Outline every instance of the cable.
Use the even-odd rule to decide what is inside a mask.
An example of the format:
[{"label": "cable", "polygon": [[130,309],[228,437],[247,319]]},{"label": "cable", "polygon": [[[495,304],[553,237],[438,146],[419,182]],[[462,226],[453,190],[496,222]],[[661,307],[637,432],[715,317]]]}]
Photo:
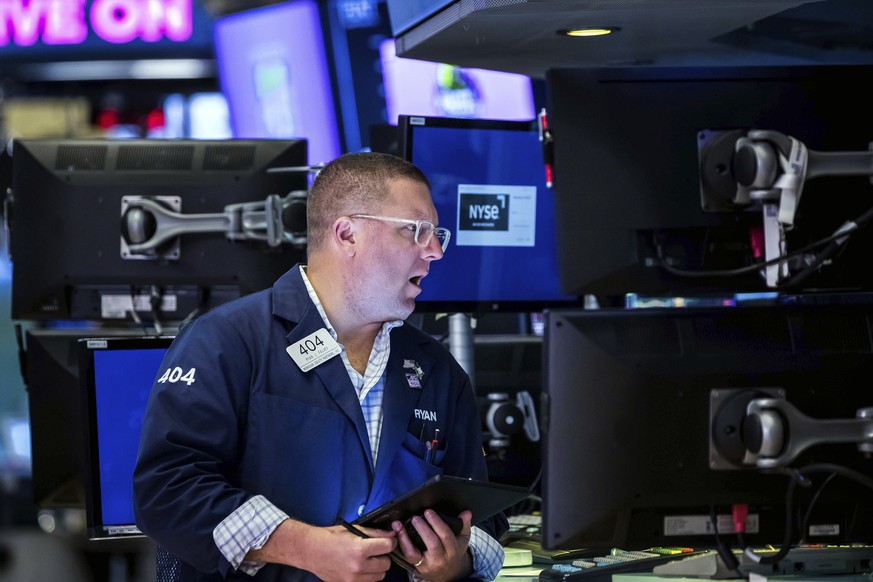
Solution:
[{"label": "cable", "polygon": [[161,322],[162,316],[162,312],[161,307],[163,299],[163,294],[161,290],[158,286],[152,285],[150,288],[150,306],[153,316],[153,322],[157,336],[162,334],[163,326]]},{"label": "cable", "polygon": [[129,295],[131,302],[131,309],[127,312],[130,316],[131,320],[136,324],[142,328],[143,332],[147,335],[148,330],[145,324],[139,316],[136,309],[136,288],[131,285]]},{"label": "cable", "polygon": [[810,501],[807,509],[801,521],[800,538],[800,543],[802,544],[808,530],[808,523],[813,509],[822,492],[828,484],[832,480],[836,477],[837,473],[830,473],[821,485],[817,489]]},{"label": "cable", "polygon": [[189,323],[198,317],[207,310],[210,298],[210,288],[207,286],[199,288],[200,294],[200,300],[197,305],[180,323],[178,327],[179,332]]},{"label": "cable", "polygon": [[823,473],[821,472],[833,473],[848,478],[857,482],[863,486],[873,490],[873,478],[853,469],[844,466],[826,463],[818,463],[806,466],[800,470],[804,475],[808,473]]},{"label": "cable", "polygon": [[815,473],[831,473],[851,479],[868,488],[873,490],[873,479],[862,473],[844,466],[826,463],[810,464],[798,470],[786,469],[785,473],[791,477],[786,492],[785,503],[786,507],[785,518],[785,530],[783,540],[780,548],[775,555],[762,557],[757,555],[748,547],[742,548],[748,558],[763,565],[770,565],[775,564],[785,558],[789,551],[791,546],[790,542],[792,526],[792,509],[794,490],[798,484],[807,487],[811,486],[811,482],[807,479],[807,475]]},{"label": "cable", "polygon": [[809,482],[801,471],[788,469],[785,472],[791,477],[786,491],[785,502],[785,527],[782,542],[778,551],[773,556],[762,556],[756,555],[748,546],[742,546],[742,550],[747,557],[754,562],[766,565],[776,564],[788,555],[791,545],[790,541],[792,526],[792,508],[794,492],[795,487],[799,484],[803,486],[810,486]]},{"label": "cable", "polygon": [[[815,261],[793,276],[783,286],[790,287],[800,284],[821,267],[824,262],[830,259],[840,251],[845,248],[844,243],[849,241],[836,238],[816,256]],[[873,217],[873,209],[870,209],[853,222],[847,223],[834,234],[850,234],[855,231],[861,226],[866,225]]]},{"label": "cable", "polygon": [[675,267],[669,264],[664,256],[662,247],[657,240],[657,234],[653,232],[653,242],[657,252],[657,256],[660,266],[673,275],[690,278],[699,277],[730,277],[759,271],[769,266],[781,264],[790,259],[801,256],[805,253],[828,243],[836,243],[822,252],[828,252],[828,256],[815,262],[796,275],[797,278],[802,273],[806,273],[800,280],[791,282],[792,285],[799,283],[807,277],[827,259],[843,246],[852,235],[867,226],[873,215],[873,207],[854,221],[854,228],[847,230],[842,229],[831,235],[808,244],[801,248],[776,258],[733,269],[721,270],[686,270]]},{"label": "cable", "polygon": [[804,246],[783,256],[734,269],[705,271],[701,270],[685,270],[674,267],[665,262],[661,247],[655,242],[659,261],[662,267],[670,273],[678,276],[689,277],[727,277],[756,272],[766,267],[779,264],[797,256],[801,256],[808,251],[832,241],[850,236],[854,231],[837,233]]},{"label": "cable", "polygon": [[710,506],[710,520],[712,524],[716,542],[716,550],[722,562],[727,569],[735,573],[740,577],[743,577],[738,568],[739,562],[728,544],[726,544],[720,535],[718,524],[718,518],[716,512],[715,506]]},{"label": "cable", "polygon": [[543,472],[543,467],[541,463],[537,474],[531,484],[528,488],[529,491],[534,491],[540,480]]}]

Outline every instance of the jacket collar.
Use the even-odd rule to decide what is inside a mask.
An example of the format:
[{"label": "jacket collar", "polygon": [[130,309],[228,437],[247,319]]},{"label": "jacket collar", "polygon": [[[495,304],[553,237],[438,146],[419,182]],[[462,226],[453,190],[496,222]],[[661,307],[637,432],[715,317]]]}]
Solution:
[{"label": "jacket collar", "polygon": [[272,315],[296,324],[300,322],[307,316],[309,311],[323,324],[317,310],[311,301],[300,272],[301,264],[297,264],[276,280],[272,288]]}]

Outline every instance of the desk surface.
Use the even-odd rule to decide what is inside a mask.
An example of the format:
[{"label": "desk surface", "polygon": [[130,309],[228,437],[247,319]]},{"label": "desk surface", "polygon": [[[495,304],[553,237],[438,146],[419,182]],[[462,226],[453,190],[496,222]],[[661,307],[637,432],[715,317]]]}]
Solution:
[{"label": "desk surface", "polygon": [[[802,577],[790,576],[778,576],[764,577],[759,575],[753,580],[773,582],[829,582],[871,582],[870,574],[852,574],[850,575],[824,575],[813,578],[806,574]],[[538,576],[543,567],[536,566],[507,568],[501,569],[495,582],[538,582]],[[630,573],[628,574],[617,574],[612,577],[612,582],[701,582],[701,578],[681,577],[660,577],[650,573]],[[722,579],[720,582],[749,582],[742,578]]]},{"label": "desk surface", "polygon": [[544,569],[545,565],[537,564],[529,566],[525,566],[506,568],[501,569],[495,582],[538,582],[539,573]]},{"label": "desk surface", "polygon": [[[721,579],[720,582],[774,582],[778,581],[789,582],[871,582],[870,574],[850,574],[848,575],[824,575],[813,577],[806,575],[799,576],[785,575],[767,577],[756,574],[747,581],[742,578]],[[701,578],[657,576],[653,574],[637,573],[633,574],[617,574],[612,577],[613,582],[701,582]]]},{"label": "desk surface", "polygon": [[[873,557],[873,546],[814,548],[793,548],[786,558],[774,565],[760,564],[740,555],[740,569],[748,574],[748,580],[754,582],[767,580],[797,582],[873,582],[873,573],[869,572],[870,562]],[[577,582],[588,580],[602,582],[611,578],[612,582],[651,582],[668,580],[672,582],[698,582],[706,579],[744,581],[735,571],[726,568],[715,551],[691,554],[686,557],[676,556],[676,560],[642,568],[648,560],[632,561],[641,567],[633,570],[621,566],[623,571],[610,571],[610,566],[600,567],[584,570],[577,568],[569,574],[563,574],[559,571],[549,572],[548,580],[573,580]],[[551,565],[535,562],[530,566],[516,562],[519,566],[502,568],[497,577],[498,582],[533,582],[539,580],[540,573]]]}]

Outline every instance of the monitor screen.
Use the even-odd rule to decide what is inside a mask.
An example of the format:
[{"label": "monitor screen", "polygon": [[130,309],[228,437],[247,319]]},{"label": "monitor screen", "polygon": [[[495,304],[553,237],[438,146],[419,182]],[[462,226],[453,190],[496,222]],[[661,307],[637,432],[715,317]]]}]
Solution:
[{"label": "monitor screen", "polygon": [[399,115],[517,120],[530,120],[536,116],[531,78],[518,74],[480,69],[464,68],[446,64],[396,57],[394,40],[389,38],[382,41],[379,46],[387,119],[390,124],[397,124]]},{"label": "monitor screen", "polygon": [[429,179],[440,224],[453,232],[443,259],[433,263],[415,305],[418,311],[482,313],[492,311],[540,311],[548,305],[569,304],[576,300],[560,292],[554,234],[555,217],[551,192],[546,186],[541,146],[534,121],[523,122],[401,116],[400,126],[403,156],[417,165]]},{"label": "monitor screen", "polygon": [[78,343],[81,387],[85,398],[84,422],[88,438],[86,482],[86,514],[88,534],[90,539],[136,535],[142,534],[135,524],[133,512],[133,475],[143,418],[149,394],[156,378],[164,355],[172,340],[171,336],[159,337],[120,338],[114,337],[81,339]]},{"label": "monitor screen", "polygon": [[217,19],[214,24],[214,46],[220,86],[228,102],[234,138],[305,138],[309,143],[309,162],[313,164],[329,162],[342,153],[337,115],[318,4],[313,0],[294,0],[234,13]]},{"label": "monitor screen", "polygon": [[[547,107],[554,140],[554,187],[562,289],[568,293],[616,296],[632,293],[674,296],[766,291],[792,292],[873,289],[873,272],[866,267],[870,230],[857,229],[835,255],[827,257],[824,241],[849,221],[856,221],[870,209],[869,144],[873,129],[868,94],[857,89],[857,79],[869,76],[873,68],[848,66],[790,67],[642,67],[550,70],[547,75]],[[770,174],[764,165],[744,168],[737,150],[748,154],[751,148],[725,147],[723,156],[707,154],[715,144],[734,145],[718,139],[733,131],[765,130],[796,138],[811,152],[857,152],[862,158],[863,173],[846,165],[835,174],[809,172],[797,204],[793,226],[785,225],[781,234],[763,208],[764,196],[752,197],[751,204],[733,205],[709,186],[731,181],[727,192],[737,192],[737,183]],[[760,264],[780,244],[788,254],[788,275],[771,287]],[[769,147],[773,170],[781,166],[770,144],[756,140],[755,147]],[[808,169],[822,168],[823,157],[810,154]],[[781,208],[780,191],[774,191]]]},{"label": "monitor screen", "polygon": [[8,214],[12,267],[12,318],[35,320],[136,320],[134,316],[174,322],[212,306],[266,287],[305,255],[305,202],[307,187],[307,172],[269,172],[273,169],[306,165],[306,142],[297,140],[20,140],[13,141],[13,182]]},{"label": "monitor screen", "polygon": [[[731,514],[733,504],[748,504],[745,544],[782,546],[783,541],[833,544],[869,541],[873,535],[873,505],[868,487],[873,475],[873,462],[852,439],[819,442],[812,437],[812,423],[841,422],[870,423],[857,415],[873,403],[867,384],[873,369],[873,345],[870,334],[873,310],[869,305],[782,305],[763,307],[656,309],[553,310],[547,313],[544,359],[543,438],[543,543],[544,547],[583,548],[716,547],[712,514],[725,541],[736,544]],[[770,408],[791,421],[774,422],[764,433],[757,460],[745,457],[745,450],[758,450],[746,406],[750,400],[769,397],[786,405],[786,409]],[[796,486],[786,521],[789,473],[804,470],[808,486]],[[867,477],[866,486],[832,468],[843,467]],[[818,433],[821,437],[847,435],[832,425]],[[856,438],[865,433],[862,425],[855,424]],[[811,421],[783,411],[790,407]],[[782,426],[784,441],[776,438]]]}]

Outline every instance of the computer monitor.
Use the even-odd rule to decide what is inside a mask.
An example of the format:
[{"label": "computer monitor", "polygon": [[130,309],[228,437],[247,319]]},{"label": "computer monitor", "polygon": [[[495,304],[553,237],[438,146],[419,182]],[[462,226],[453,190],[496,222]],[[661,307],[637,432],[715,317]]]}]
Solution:
[{"label": "computer monitor", "polygon": [[309,162],[313,164],[327,163],[341,154],[343,150],[324,34],[318,3],[314,0],[293,0],[236,12],[216,19],[214,23],[214,43],[219,82],[228,103],[233,134],[237,138],[305,138],[309,143]]},{"label": "computer monitor", "polygon": [[165,335],[161,337],[119,338],[113,337],[82,339],[78,341],[81,388],[85,403],[84,418],[88,446],[86,460],[86,522],[89,539],[113,538],[142,535],[135,523],[133,506],[133,473],[144,414],[150,391],[157,377],[162,359],[173,338]]},{"label": "computer monitor", "polygon": [[31,444],[31,467],[33,498],[36,505],[43,508],[86,508],[87,441],[87,417],[80,376],[78,341],[84,338],[102,338],[139,339],[145,336],[143,330],[90,327],[60,327],[56,328],[32,328],[23,333],[21,358],[23,381],[27,391]]},{"label": "computer monitor", "polygon": [[573,304],[577,299],[560,292],[556,244],[554,236],[556,218],[551,191],[547,188],[542,153],[535,122],[485,120],[400,116],[400,127],[403,156],[417,165],[428,178],[440,223],[451,230],[452,236],[444,257],[433,264],[416,302],[418,312],[462,312],[476,314],[498,311],[535,312],[549,306]]},{"label": "computer monitor", "polygon": [[306,141],[300,140],[113,140],[21,139],[13,141],[13,183],[7,206],[10,235],[9,253],[12,261],[12,318],[27,320],[81,320],[121,322],[147,318],[180,321],[199,311],[269,286],[305,254],[305,206],[308,172],[270,172],[274,169],[306,166]]},{"label": "computer monitor", "polygon": [[[768,130],[790,136],[816,152],[860,152],[863,165],[870,169],[869,144],[873,135],[873,118],[868,114],[870,95],[858,89],[858,79],[868,77],[873,69],[864,66],[786,67],[639,67],[549,70],[547,74],[547,108],[554,141],[554,188],[561,283],[565,293],[620,297],[630,293],[666,296],[711,295],[739,292],[775,291],[789,293],[836,290],[868,290],[873,288],[873,272],[866,265],[871,231],[858,229],[824,266],[815,265],[807,278],[790,283],[787,277],[771,288],[756,265],[764,261],[766,237],[779,231],[766,228],[762,204],[735,205],[722,198],[712,185],[730,182],[736,192],[743,162],[731,146],[717,155],[707,155],[728,131]],[[840,227],[869,211],[872,189],[868,175],[847,173],[843,175],[821,175],[805,182],[793,226],[784,228],[785,250],[794,254],[789,267],[796,274],[828,245],[806,246],[834,235]],[[765,170],[746,166],[745,171]]]},{"label": "computer monitor", "polygon": [[533,119],[536,115],[531,78],[519,74],[472,68],[464,68],[453,65],[398,57],[395,52],[394,38],[385,38],[379,45],[379,61],[381,66],[385,103],[388,123],[397,125],[400,115],[516,120],[522,121]]},{"label": "computer monitor", "polygon": [[[737,544],[731,513],[733,504],[748,504],[745,544],[781,546],[784,540],[834,544],[873,540],[873,504],[869,489],[873,476],[873,460],[854,442],[817,443],[797,416],[771,405],[776,417],[791,418],[781,447],[762,447],[757,460],[743,458],[743,447],[754,450],[754,421],[743,425],[743,418],[765,418],[746,413],[746,402],[767,397],[788,404],[813,421],[855,422],[856,435],[866,435],[869,450],[871,392],[867,389],[873,369],[873,308],[869,305],[809,305],[787,304],[765,307],[568,310],[547,311],[544,359],[543,440],[543,546],[550,548],[583,548],[716,547],[711,513],[716,515],[722,541]],[[790,471],[807,471],[808,486],[796,486],[789,512],[785,511]],[[867,477],[867,487],[842,474],[829,478],[834,469],[814,470],[821,462],[847,468]],[[765,443],[777,443],[778,421],[767,427]],[[824,434],[845,436],[844,430],[831,427]],[[866,408],[866,421],[855,417]]]}]

